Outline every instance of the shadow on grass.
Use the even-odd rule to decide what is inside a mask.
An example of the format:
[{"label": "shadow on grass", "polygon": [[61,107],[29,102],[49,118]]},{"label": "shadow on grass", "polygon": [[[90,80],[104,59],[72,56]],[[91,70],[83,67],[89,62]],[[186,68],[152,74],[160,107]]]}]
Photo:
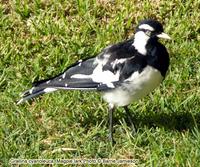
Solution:
[{"label": "shadow on grass", "polygon": [[[195,114],[186,111],[184,112],[168,112],[168,113],[160,111],[154,112],[138,112],[140,111],[135,112],[130,109],[130,111],[132,118],[134,125],[135,123],[136,129],[144,127],[152,128],[159,127],[164,127],[165,129],[181,131],[187,130],[191,130],[196,127],[196,128],[200,128],[200,113],[193,113]],[[125,112],[120,112],[116,111],[114,115],[114,122],[115,126],[120,124],[120,120],[124,119],[128,126],[131,126],[129,121]],[[95,126],[99,121],[100,117],[95,117],[92,112],[91,115],[82,122],[81,124],[86,128],[89,126]],[[101,118],[106,120],[105,123],[108,118]]]},{"label": "shadow on grass", "polygon": [[[161,111],[159,112],[149,112],[138,114],[131,112],[134,124],[135,124],[136,128],[144,127],[145,126],[150,128],[159,127],[164,127],[165,129],[181,131],[188,130],[190,130],[196,127],[197,128],[199,128],[200,126],[200,113],[196,113],[192,114],[191,113],[186,111],[184,112],[176,112],[166,113]],[[125,113],[123,114],[128,126],[130,126],[130,124],[127,118]]]}]

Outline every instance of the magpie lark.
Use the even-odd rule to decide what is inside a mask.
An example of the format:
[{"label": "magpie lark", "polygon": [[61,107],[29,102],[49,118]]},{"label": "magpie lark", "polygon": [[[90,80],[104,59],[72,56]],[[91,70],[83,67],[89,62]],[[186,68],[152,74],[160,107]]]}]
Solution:
[{"label": "magpie lark", "polygon": [[19,104],[27,100],[38,96],[42,94],[53,92],[59,90],[96,90],[101,92],[105,101],[109,104],[109,138],[113,144],[113,112],[116,107],[123,106],[127,114],[129,120],[131,123],[133,129],[134,125],[127,106],[132,102],[142,98],[159,85],[164,78],[168,69],[169,63],[169,56],[165,46],[158,42],[159,38],[171,39],[168,35],[163,32],[163,26],[157,21],[149,19],[140,22],[136,29],[136,32],[133,38],[107,47],[96,57],[90,58],[85,60],[81,60],[69,67],[62,73],[52,78],[33,83],[33,87],[22,94],[22,98],[17,102]]}]

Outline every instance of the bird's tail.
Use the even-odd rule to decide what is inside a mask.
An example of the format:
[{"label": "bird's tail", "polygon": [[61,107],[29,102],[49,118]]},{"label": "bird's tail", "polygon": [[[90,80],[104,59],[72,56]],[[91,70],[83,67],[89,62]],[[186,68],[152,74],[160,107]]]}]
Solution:
[{"label": "bird's tail", "polygon": [[30,99],[32,99],[40,95],[56,91],[57,90],[97,90],[98,86],[98,83],[93,82],[90,80],[83,79],[85,80],[82,80],[84,81],[75,79],[62,80],[62,75],[60,76],[45,80],[43,80],[33,83],[33,87],[30,89],[21,94],[21,99],[16,103],[19,104],[20,104]]},{"label": "bird's tail", "polygon": [[32,87],[32,88],[26,91],[21,94],[21,99],[16,103],[19,104],[20,104],[28,100],[36,97],[43,94],[52,92],[58,90],[55,88],[49,87],[45,86],[47,87],[43,86],[42,87],[38,86],[35,86],[37,87]]}]

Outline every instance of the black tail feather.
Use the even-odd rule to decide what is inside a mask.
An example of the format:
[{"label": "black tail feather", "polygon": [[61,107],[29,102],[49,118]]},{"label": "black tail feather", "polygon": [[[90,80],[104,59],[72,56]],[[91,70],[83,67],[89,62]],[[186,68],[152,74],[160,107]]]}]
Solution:
[{"label": "black tail feather", "polygon": [[22,93],[21,97],[23,97],[16,103],[19,104],[20,104],[30,99],[32,99],[36,97],[45,93],[47,92],[43,91],[46,89],[44,88],[34,87],[28,90],[23,93]]}]

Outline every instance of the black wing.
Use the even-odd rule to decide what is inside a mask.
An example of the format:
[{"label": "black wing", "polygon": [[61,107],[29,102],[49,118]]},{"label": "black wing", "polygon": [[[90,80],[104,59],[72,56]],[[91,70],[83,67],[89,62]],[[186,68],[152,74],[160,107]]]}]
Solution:
[{"label": "black wing", "polygon": [[110,46],[106,48],[95,58],[91,58],[83,61],[81,60],[76,63],[68,68],[62,73],[52,78],[40,81],[33,83],[33,87],[22,94],[22,99],[18,103],[22,102],[35,97],[41,94],[48,93],[60,89],[64,89],[69,90],[67,89],[90,90],[95,90],[104,91],[116,88],[135,71],[141,71],[146,64],[146,62],[143,56],[139,55],[134,48],[132,44],[134,40],[130,40],[114,45]]},{"label": "black wing", "polygon": [[[38,87],[38,86],[43,87],[54,87],[68,89],[96,89],[104,83],[104,77],[110,75],[109,81],[112,82],[120,81],[128,77],[134,70],[139,70],[142,59],[135,54],[137,53],[132,45],[133,40],[129,40],[115,45],[112,45],[104,49],[96,58],[92,58],[84,60],[80,60],[76,63],[69,67],[62,73],[52,78],[33,83],[33,86]],[[120,71],[120,76],[117,80],[115,74]],[[101,68],[102,69],[97,71],[97,68]]]}]

